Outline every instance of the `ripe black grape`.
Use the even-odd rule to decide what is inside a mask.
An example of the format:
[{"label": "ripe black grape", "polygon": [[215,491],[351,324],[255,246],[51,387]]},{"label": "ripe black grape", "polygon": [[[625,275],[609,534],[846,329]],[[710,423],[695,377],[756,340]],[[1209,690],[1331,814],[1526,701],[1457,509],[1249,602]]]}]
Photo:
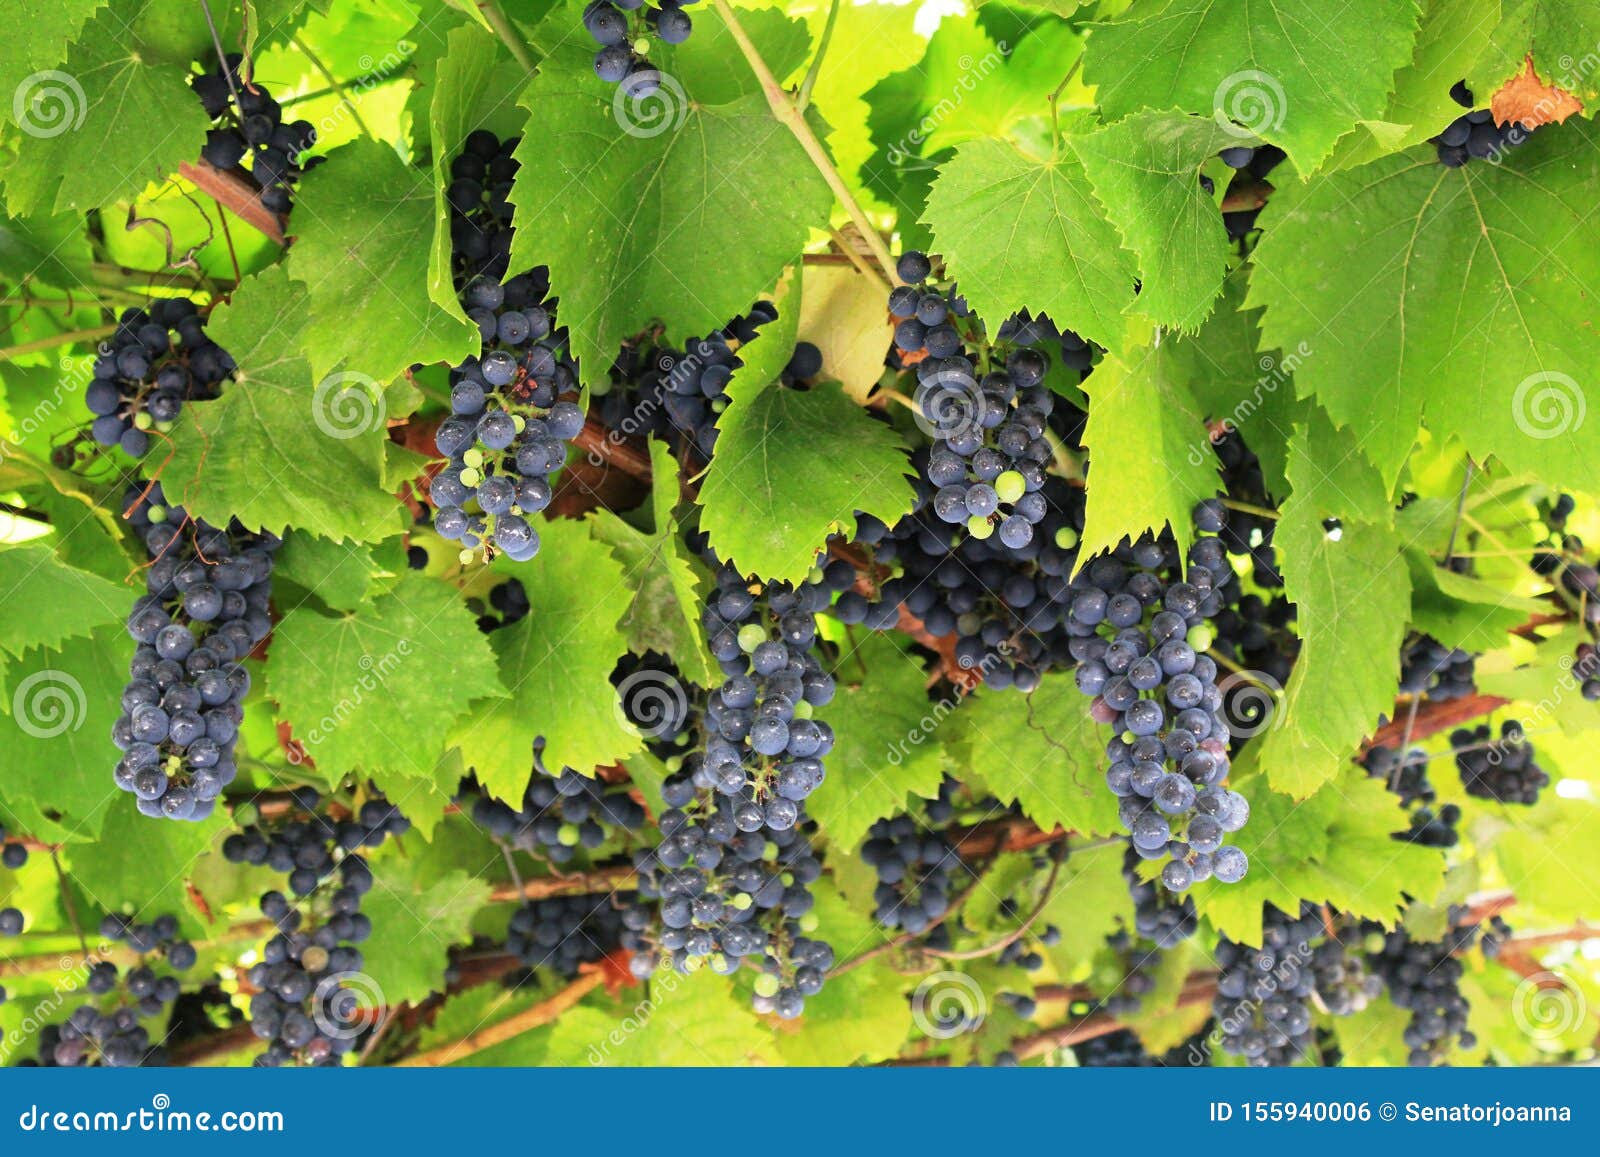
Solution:
[{"label": "ripe black grape", "polygon": [[1541,789],[1550,784],[1550,777],[1534,760],[1535,752],[1532,744],[1525,739],[1520,723],[1509,719],[1502,724],[1499,737],[1491,742],[1491,729],[1485,724],[1473,729],[1458,729],[1449,736],[1452,747],[1456,749],[1456,764],[1468,795],[1502,802],[1529,805],[1536,803]]},{"label": "ripe black grape", "polygon": [[293,188],[302,174],[326,158],[307,156],[317,139],[315,127],[307,120],[284,122],[280,105],[253,76],[248,82],[241,73],[243,57],[230,53],[224,63],[191,78],[191,84],[213,124],[201,153],[203,160],[220,170],[244,172],[257,187],[262,206],[282,217],[291,209]]}]

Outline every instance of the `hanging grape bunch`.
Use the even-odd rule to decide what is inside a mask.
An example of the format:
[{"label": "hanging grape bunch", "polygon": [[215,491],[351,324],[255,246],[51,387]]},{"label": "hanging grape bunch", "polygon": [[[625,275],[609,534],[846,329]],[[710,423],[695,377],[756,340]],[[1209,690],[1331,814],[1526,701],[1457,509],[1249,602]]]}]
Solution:
[{"label": "hanging grape bunch", "polygon": [[1457,117],[1437,136],[1432,138],[1439,162],[1448,168],[1459,168],[1472,159],[1499,159],[1503,153],[1524,143],[1537,129],[1518,122],[1499,125],[1489,108],[1476,108],[1474,95],[1463,79],[1451,86],[1450,95],[1454,102],[1469,111]]},{"label": "hanging grape bunch", "polygon": [[1451,746],[1457,749],[1456,762],[1467,795],[1509,803],[1531,805],[1537,802],[1541,789],[1549,785],[1550,777],[1535,761],[1534,746],[1525,738],[1520,722],[1508,720],[1501,725],[1499,737],[1491,741],[1491,731],[1487,723],[1473,729],[1459,728],[1450,735]]},{"label": "hanging grape bunch", "polygon": [[197,822],[210,816],[223,789],[236,777],[234,750],[250,678],[242,662],[272,629],[269,608],[273,560],[281,541],[274,534],[248,532],[235,521],[225,530],[193,518],[181,507],[168,504],[159,484],[129,486],[124,498],[132,527],[143,539],[150,561],[145,573],[147,593],[135,601],[126,625],[137,645],[112,738],[122,755],[113,773],[117,786],[135,796],[141,814]]},{"label": "hanging grape bunch", "polygon": [[[25,865],[29,857],[28,847],[19,839],[12,839],[4,824],[0,824],[0,866],[10,871],[18,871]],[[26,920],[23,913],[17,906],[0,906],[0,938],[20,936]],[[0,987],[0,1004],[6,999],[4,989]]]},{"label": "hanging grape bunch", "polygon": [[509,196],[518,165],[513,154],[520,138],[501,139],[481,128],[467,135],[462,151],[452,159],[446,197],[450,211],[450,231],[454,280],[458,291],[479,276],[500,282],[508,275],[513,211]]},{"label": "hanging grape bunch", "polygon": [[208,131],[201,158],[220,170],[246,172],[259,191],[260,204],[281,217],[291,209],[293,187],[302,174],[325,158],[305,156],[318,137],[310,121],[284,122],[281,107],[253,77],[247,81],[241,72],[243,56],[229,53],[224,64],[191,78],[191,85],[215,126]]},{"label": "hanging grape bunch", "polygon": [[1198,536],[1189,550],[1186,578],[1170,535],[1144,537],[1090,561],[1073,581],[1076,592],[1069,611],[1081,644],[1075,679],[1081,692],[1095,697],[1090,711],[1096,721],[1111,724],[1117,733],[1107,746],[1107,784],[1119,800],[1119,812],[1136,852],[1145,859],[1168,859],[1160,875],[1165,888],[1177,892],[1214,875],[1222,883],[1238,882],[1249,868],[1245,852],[1223,840],[1243,827],[1250,811],[1245,797],[1222,786],[1229,769],[1229,733],[1214,660],[1202,653],[1212,640],[1208,618],[1221,607],[1226,555],[1217,537],[1227,512],[1212,500],[1195,509]]},{"label": "hanging grape bunch", "polygon": [[660,74],[646,57],[652,35],[669,45],[682,44],[692,33],[692,20],[684,8],[695,0],[657,0],[653,5],[641,0],[594,0],[585,9],[583,20],[585,28],[601,47],[595,54],[594,65],[596,75],[610,83],[627,82],[628,91],[635,96],[648,95],[660,85]]},{"label": "hanging grape bunch", "polygon": [[228,380],[236,367],[232,357],[205,334],[205,322],[194,303],[186,298],[168,298],[154,301],[148,309],[125,309],[111,338],[100,347],[85,395],[86,406],[95,415],[89,431],[99,446],[119,446],[132,457],[143,457],[149,450],[152,431],[164,433],[172,428],[185,402],[218,398],[222,382]]}]

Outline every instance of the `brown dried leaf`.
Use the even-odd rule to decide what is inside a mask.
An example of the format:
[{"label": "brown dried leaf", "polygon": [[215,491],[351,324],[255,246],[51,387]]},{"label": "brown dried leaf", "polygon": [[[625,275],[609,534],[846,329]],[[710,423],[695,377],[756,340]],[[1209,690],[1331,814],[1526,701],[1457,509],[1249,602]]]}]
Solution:
[{"label": "brown dried leaf", "polygon": [[1500,125],[1519,123],[1529,128],[1536,128],[1549,123],[1561,123],[1570,116],[1583,111],[1583,105],[1577,98],[1557,86],[1544,83],[1538,76],[1531,53],[1526,58],[1524,70],[1505,84],[1493,95],[1490,107],[1495,122]]}]

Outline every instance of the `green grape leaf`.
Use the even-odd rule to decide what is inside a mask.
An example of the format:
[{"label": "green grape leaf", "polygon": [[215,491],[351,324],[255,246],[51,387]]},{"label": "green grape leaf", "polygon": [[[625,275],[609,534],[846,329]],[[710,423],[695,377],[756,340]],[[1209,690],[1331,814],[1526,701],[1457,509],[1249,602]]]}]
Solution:
[{"label": "green grape leaf", "polygon": [[415,363],[457,362],[480,351],[480,336],[475,325],[437,303],[429,294],[429,275],[434,229],[434,181],[432,175],[410,168],[386,145],[364,138],[335,150],[324,164],[304,178],[296,192],[295,241],[288,260],[290,276],[305,286],[310,309],[299,341],[316,379],[323,380],[336,370],[365,377],[374,394]]},{"label": "green grape leaf", "polygon": [[1440,567],[1424,552],[1412,546],[1405,552],[1412,583],[1411,625],[1449,647],[1483,652],[1506,643],[1506,632],[1528,621],[1529,615],[1547,612],[1549,603],[1516,595],[1499,586]]},{"label": "green grape leaf", "polygon": [[81,216],[76,214],[61,214],[21,219],[0,219],[0,275],[19,282],[34,279],[59,288],[74,290],[87,283],[92,274],[93,255]]},{"label": "green grape leaf", "polygon": [[493,632],[491,640],[508,696],[476,704],[453,738],[488,793],[507,800],[519,800],[532,773],[535,738],[544,737],[543,764],[553,775],[566,766],[587,775],[642,748],[641,733],[628,723],[609,677],[628,642],[616,625],[632,604],[632,594],[622,568],[603,543],[591,538],[587,523],[553,519],[542,527],[542,549],[534,559],[515,568],[534,611],[514,624]]},{"label": "green grape leaf", "polygon": [[1592,919],[1595,911],[1593,882],[1584,874],[1583,866],[1591,861],[1596,840],[1600,840],[1600,808],[1588,800],[1563,798],[1548,788],[1536,806],[1500,809],[1500,814],[1474,823],[1474,842],[1492,846],[1492,855],[1512,889],[1553,923]]},{"label": "green grape leaf", "polygon": [[1037,922],[1042,927],[1054,924],[1062,934],[1057,944],[1042,949],[1062,975],[1069,975],[1094,956],[1122,921],[1131,924],[1133,912],[1127,883],[1122,873],[1125,844],[1110,843],[1085,849],[1073,848],[1058,876],[1056,888]]},{"label": "green grape leaf", "polygon": [[1071,142],[1105,211],[1139,265],[1141,287],[1136,311],[1161,325],[1193,332],[1207,316],[1226,276],[1231,251],[1218,204],[1199,184],[1200,166],[1225,147],[1245,143],[1212,120],[1168,112],[1139,113]]},{"label": "green grape leaf", "polygon": [[[1296,605],[1302,648],[1281,699],[1260,722],[1268,729],[1258,741],[1260,761],[1274,789],[1299,798],[1312,794],[1336,776],[1384,713],[1391,712],[1398,689],[1399,653],[1411,604],[1410,576],[1404,561],[1404,543],[1394,528],[1382,480],[1347,435],[1336,431],[1319,411],[1290,447],[1289,474],[1293,492],[1285,503],[1275,536],[1287,593]],[[1324,529],[1328,519],[1339,519],[1337,530]],[[1260,683],[1264,676],[1258,671],[1245,677]]]},{"label": "green grape leaf", "polygon": [[[188,86],[189,64],[204,33],[186,0],[116,0],[82,27],[60,67],[21,78],[3,106],[22,134],[1,170],[10,213],[25,216],[41,210],[95,209],[116,199],[130,197],[199,154],[210,121]],[[53,5],[43,24],[33,10],[7,9],[47,37],[26,51],[55,55],[49,45],[70,32],[80,4]],[[190,29],[175,20],[180,7],[186,15]],[[0,30],[0,43],[12,40]]]},{"label": "green grape leaf", "polygon": [[546,263],[586,384],[596,384],[607,372],[621,341],[658,321],[679,338],[718,329],[768,291],[803,247],[810,229],[826,227],[832,196],[791,133],[773,118],[764,97],[752,94],[719,106],[702,104],[695,77],[670,78],[654,96],[634,99],[594,75],[591,50],[574,39],[554,49],[522,100],[530,118],[516,155],[521,165],[512,193],[515,233],[511,265],[515,269]]},{"label": "green grape leaf", "polygon": [[491,650],[470,612],[451,587],[410,572],[390,592],[351,613],[331,618],[304,607],[288,611],[274,629],[266,671],[267,693],[279,704],[279,719],[290,724],[310,759],[331,769],[356,769],[396,779],[431,781],[452,726],[474,699],[506,694],[495,675]]},{"label": "green grape leaf", "polygon": [[891,427],[872,418],[831,382],[800,392],[744,373],[728,384],[729,407],[721,414],[716,452],[700,492],[701,524],[718,554],[746,574],[798,583],[809,573],[832,531],[853,526],[854,512],[867,511],[891,524],[912,510],[915,496],[909,481],[910,464],[903,441]]},{"label": "green grape leaf", "polygon": [[634,1033],[616,1032],[618,1016],[607,1017],[604,1032],[593,1032],[599,1022],[585,1024],[565,1015],[557,1022],[550,1043],[550,1057],[599,1067],[742,1066],[775,1061],[773,1033],[755,1016],[747,996],[705,968],[687,976],[665,968],[651,978],[646,1014],[633,1009],[638,1026]]},{"label": "green grape leaf", "polygon": [[113,783],[112,772],[118,753],[107,739],[118,716],[132,644],[119,625],[98,627],[90,637],[34,648],[0,671],[0,744],[6,752],[5,773],[0,788],[7,825],[48,840],[83,840],[97,835],[110,809],[133,805]]},{"label": "green grape leaf", "polygon": [[1395,796],[1353,764],[1346,763],[1338,776],[1308,798],[1298,802],[1267,787],[1261,775],[1242,772],[1231,778],[1232,786],[1251,801],[1249,824],[1229,839],[1249,856],[1252,868],[1243,880],[1231,885],[1209,880],[1196,885],[1190,892],[1199,914],[1234,941],[1259,946],[1264,902],[1288,912],[1297,911],[1300,900],[1328,904],[1351,917],[1373,919],[1392,926],[1409,899],[1430,903],[1445,883],[1445,860],[1438,850],[1393,839],[1392,833],[1407,829],[1407,817]]},{"label": "green grape leaf", "polygon": [[37,544],[0,547],[0,650],[18,658],[29,647],[58,645],[66,639],[87,636],[98,626],[119,622],[128,613],[133,597],[125,587],[62,562],[49,547]]},{"label": "green grape leaf", "polygon": [[1458,437],[1475,459],[1495,455],[1510,468],[1543,477],[1582,477],[1600,451],[1600,422],[1585,422],[1587,383],[1600,357],[1600,334],[1589,324],[1588,305],[1600,291],[1600,231],[1590,211],[1593,187],[1600,178],[1600,140],[1593,126],[1577,119],[1544,130],[1494,164],[1447,169],[1417,155],[1391,157],[1299,187],[1279,190],[1263,214],[1263,238],[1255,253],[1249,303],[1266,307],[1262,330],[1268,343],[1288,350],[1303,343],[1315,352],[1299,365],[1295,383],[1302,394],[1313,394],[1339,425],[1351,427],[1392,490],[1424,420],[1438,438]]},{"label": "green grape leaf", "polygon": [[1590,637],[1580,625],[1572,624],[1541,640],[1528,656],[1525,647],[1509,654],[1490,656],[1480,663],[1476,679],[1480,692],[1534,705],[1535,720],[1528,720],[1529,730],[1540,730],[1552,725],[1569,735],[1580,736],[1586,731],[1600,730],[1600,704],[1581,697],[1581,683],[1595,674],[1586,664],[1575,671],[1575,648]]},{"label": "green grape leaf", "polygon": [[[377,593],[392,586],[407,563],[398,539],[389,540],[382,545],[340,543],[298,530],[291,530],[284,538],[283,545],[275,559],[274,576],[276,584],[285,582],[297,586],[333,611],[351,611]],[[287,603],[281,592],[276,599],[281,609]]]},{"label": "green grape leaf", "polygon": [[123,797],[108,808],[96,842],[68,844],[62,854],[68,876],[95,909],[107,911],[125,910],[144,922],[166,913],[179,917],[187,933],[198,933],[203,927],[187,893],[191,883],[203,894],[207,887],[208,874],[205,859],[216,838],[232,825],[226,810],[219,809],[204,821],[192,823],[155,820],[138,812],[131,797]]},{"label": "green grape leaf", "polygon": [[[470,133],[476,129],[510,127],[515,109],[514,97],[525,79],[523,70],[501,51],[499,42],[488,29],[462,23],[447,34],[445,51],[437,65],[429,110],[429,124],[434,186],[434,225],[428,272],[429,296],[440,309],[464,322],[466,318],[457,295],[452,272],[452,248],[448,191],[451,180],[449,167]],[[480,16],[475,5],[465,6]]]},{"label": "green grape leaf", "polygon": [[1188,383],[1205,370],[1203,355],[1197,356],[1182,337],[1173,334],[1161,343],[1130,352],[1126,359],[1109,352],[1083,384],[1091,403],[1082,442],[1089,451],[1091,477],[1079,560],[1086,561],[1127,537],[1137,538],[1142,531],[1170,525],[1183,552],[1193,537],[1192,510],[1200,500],[1214,496],[1220,487],[1209,431]]},{"label": "green grape leaf", "polygon": [[416,1004],[433,992],[443,991],[450,947],[470,941],[473,917],[489,901],[490,885],[459,869],[440,874],[421,871],[411,859],[392,854],[373,862],[373,887],[364,899],[362,911],[372,918],[372,937],[362,944],[363,972],[371,979],[373,992],[361,994],[371,1005],[374,997],[389,1009],[404,1003]]},{"label": "green grape leaf", "polygon": [[1004,141],[985,138],[967,142],[941,167],[924,216],[948,270],[975,311],[995,326],[1022,308],[1047,315],[1058,325],[1109,348],[1121,348],[1126,324],[1123,314],[1135,303],[1136,266],[1095,197],[1081,162],[1071,156],[1052,161],[1035,160]]},{"label": "green grape leaf", "polygon": [[1002,802],[1017,801],[1029,817],[1046,830],[1056,825],[1084,834],[1112,834],[1121,831],[1115,798],[1104,786],[1104,751],[1107,733],[1089,718],[1089,699],[1078,691],[1070,675],[1045,675],[1036,691],[1026,696],[1010,692],[979,691],[968,698],[945,724],[944,745],[965,777],[979,777]]},{"label": "green grape leaf", "polygon": [[[650,59],[664,72],[682,81],[692,78],[694,100],[705,105],[724,105],[761,91],[755,73],[739,61],[740,50],[727,24],[720,19],[696,20],[692,37],[678,45],[653,44]],[[783,82],[805,64],[810,48],[810,35],[805,22],[776,8],[741,8],[738,21],[776,78]],[[558,12],[555,19],[567,19],[566,12]]]},{"label": "green grape leaf", "polygon": [[819,823],[833,845],[847,850],[858,846],[875,820],[905,811],[908,794],[936,799],[946,763],[937,728],[955,705],[949,702],[929,703],[922,665],[883,635],[869,634],[843,656],[835,671],[838,687],[824,714],[837,739],[826,762],[828,782],[807,800],[807,811]]},{"label": "green grape leaf", "polygon": [[1258,9],[1224,0],[1138,0],[1119,19],[1093,27],[1085,57],[1085,80],[1096,85],[1102,113],[1114,120],[1142,109],[1177,108],[1216,117],[1219,123],[1237,122],[1255,134],[1283,147],[1301,173],[1315,171],[1341,137],[1359,121],[1378,119],[1392,91],[1394,71],[1410,61],[1419,23],[1417,0],[1353,0],[1332,11],[1318,0],[1269,0]]},{"label": "green grape leaf", "polygon": [[402,507],[382,483],[383,453],[388,441],[378,397],[360,378],[334,374],[317,382],[299,344],[312,328],[314,301],[277,266],[244,283],[213,315],[207,332],[233,356],[239,368],[219,399],[185,406],[173,434],[174,452],[163,478],[168,496],[215,525],[226,525],[231,515],[251,527],[280,531],[288,525],[337,541],[378,542],[402,529]]},{"label": "green grape leaf", "polygon": [[677,464],[666,444],[652,438],[649,443],[653,476],[662,482],[651,489],[656,530],[648,535],[602,509],[590,523],[593,536],[606,544],[624,569],[627,585],[634,590],[632,601],[619,623],[631,652],[642,655],[652,650],[670,657],[688,681],[704,688],[721,682],[721,674],[710,652],[700,612],[710,581],[703,564],[687,548],[672,511],[678,487],[668,482],[677,476]]},{"label": "green grape leaf", "polygon": [[[0,15],[0,90],[13,93],[37,70],[53,68],[64,60],[69,44],[76,40],[83,27],[94,14],[108,4],[110,0],[55,0],[46,5],[9,5]],[[9,118],[13,113],[8,103],[0,110],[0,114]]]}]

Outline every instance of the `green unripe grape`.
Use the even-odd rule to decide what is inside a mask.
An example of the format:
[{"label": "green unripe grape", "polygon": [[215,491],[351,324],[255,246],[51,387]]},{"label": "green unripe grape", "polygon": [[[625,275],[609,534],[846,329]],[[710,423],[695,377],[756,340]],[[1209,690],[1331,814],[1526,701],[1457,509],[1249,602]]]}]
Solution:
[{"label": "green unripe grape", "polygon": [[463,484],[469,488],[474,488],[481,484],[483,480],[483,475],[480,470],[476,468],[469,467],[462,470],[461,475],[461,480]]},{"label": "green unripe grape", "polygon": [[524,432],[526,427],[526,419],[521,415],[516,413],[513,417],[514,428],[518,434]]},{"label": "green unripe grape", "polygon": [[747,893],[737,893],[729,903],[733,908],[739,911],[744,911],[749,909],[753,903],[753,898]]},{"label": "green unripe grape", "polygon": [[162,432],[168,432],[174,428],[176,422],[170,421],[159,421],[152,424],[156,430]]},{"label": "green unripe grape", "polygon": [[680,770],[683,764],[683,757],[680,755],[673,755],[666,760],[664,764],[669,773],[675,773]]},{"label": "green unripe grape", "polygon": [[483,466],[485,459],[484,451],[475,446],[467,450],[462,456],[464,465],[475,469]]},{"label": "green unripe grape", "polygon": [[769,843],[764,846],[762,857],[764,861],[771,862],[777,859],[779,852],[778,846]]},{"label": "green unripe grape", "polygon": [[149,521],[153,524],[159,524],[168,521],[168,510],[163,506],[151,506],[147,513]]},{"label": "green unripe grape", "polygon": [[968,532],[975,539],[984,540],[990,537],[994,531],[994,526],[986,517],[973,515],[968,518],[966,525]]},{"label": "green unripe grape", "polygon": [[793,710],[794,717],[797,719],[812,719],[814,712],[814,707],[810,702],[803,699],[795,703]]},{"label": "green unripe grape", "polygon": [[1067,550],[1077,546],[1080,540],[1078,532],[1070,527],[1063,526],[1057,530],[1054,537],[1055,544],[1059,549]]},{"label": "green unripe grape", "polygon": [[458,560],[460,564],[464,566],[472,563],[475,557],[475,552],[471,549],[463,549],[458,552]]},{"label": "green unripe grape", "polygon": [[155,423],[148,413],[142,411],[134,416],[133,424],[137,429],[144,430],[150,430]]},{"label": "green unripe grape", "polygon": [[780,989],[781,985],[779,978],[771,973],[761,973],[756,978],[754,984],[754,990],[757,995],[768,998],[776,996]]},{"label": "green unripe grape", "polygon": [[1008,470],[1001,473],[995,480],[993,484],[1000,501],[1004,503],[1015,503],[1026,491],[1025,479],[1019,471]]},{"label": "green unripe grape", "polygon": [[576,847],[581,839],[579,827],[575,824],[565,822],[558,831],[558,843],[566,847]]},{"label": "green unripe grape", "polygon": [[768,639],[766,628],[758,624],[750,623],[740,628],[737,637],[738,642],[742,650],[747,653],[751,653]]},{"label": "green unripe grape", "polygon": [[1206,652],[1213,644],[1215,637],[1215,631],[1210,623],[1200,623],[1190,628],[1186,636],[1186,642],[1198,653]]},{"label": "green unripe grape", "polygon": [[820,922],[819,918],[815,912],[808,912],[797,921],[802,931],[808,934],[817,930],[820,926]]}]

